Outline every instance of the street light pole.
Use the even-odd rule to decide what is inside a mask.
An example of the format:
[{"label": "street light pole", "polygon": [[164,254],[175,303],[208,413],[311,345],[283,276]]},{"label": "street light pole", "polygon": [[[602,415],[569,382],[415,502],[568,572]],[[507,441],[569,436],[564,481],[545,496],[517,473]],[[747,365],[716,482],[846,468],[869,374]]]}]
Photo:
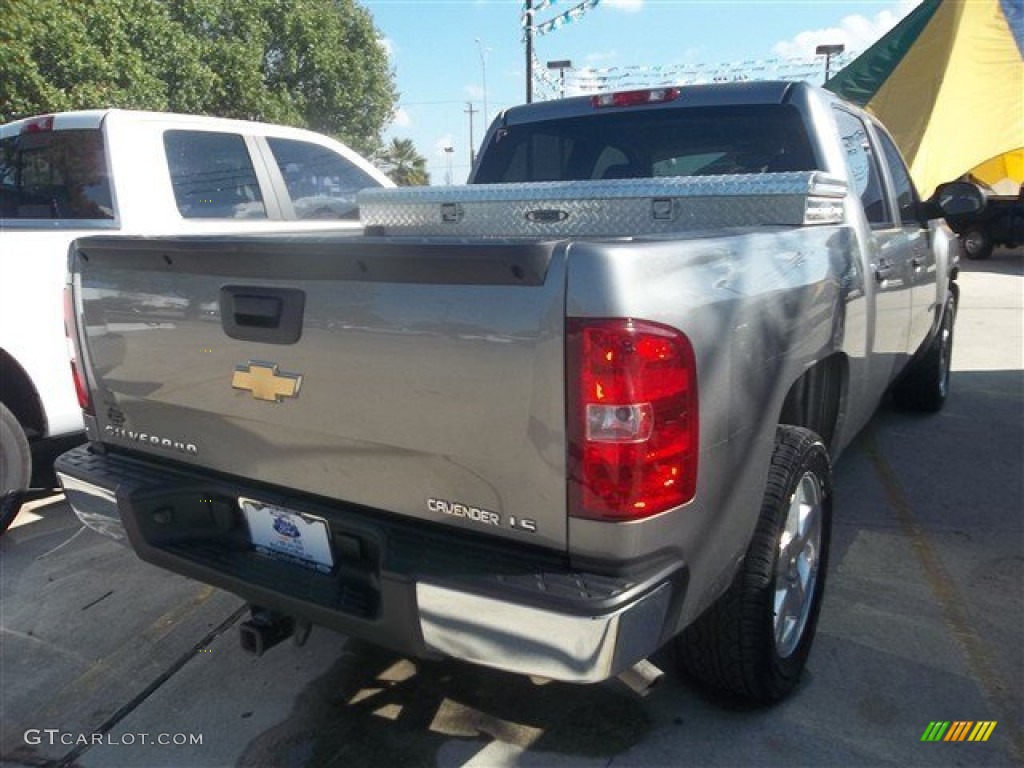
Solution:
[{"label": "street light pole", "polygon": [[533,4],[531,0],[525,0],[525,13],[526,25],[525,29],[526,37],[526,104],[532,103],[533,89],[533,76],[532,72],[534,20]]},{"label": "street light pole", "polygon": [[453,184],[453,159],[454,147],[450,146],[445,146],[444,151],[446,155],[447,165],[447,185],[450,186]]},{"label": "street light pole", "polygon": [[845,50],[845,44],[826,44],[817,46],[815,51],[816,55],[825,55],[825,76],[823,84],[827,83],[830,77],[830,61],[832,56],[840,54]]},{"label": "street light pole", "polygon": [[556,61],[548,61],[546,65],[548,69],[556,69],[559,71],[560,83],[560,97],[565,98],[565,70],[573,68],[571,60],[558,60]]}]

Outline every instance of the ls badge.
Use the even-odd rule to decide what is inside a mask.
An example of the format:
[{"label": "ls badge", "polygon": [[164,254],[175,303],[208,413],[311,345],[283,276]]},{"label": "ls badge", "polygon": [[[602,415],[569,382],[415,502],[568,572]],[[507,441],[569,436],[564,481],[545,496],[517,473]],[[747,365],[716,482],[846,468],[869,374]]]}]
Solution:
[{"label": "ls badge", "polygon": [[255,399],[273,402],[281,402],[284,397],[297,397],[302,381],[303,375],[280,372],[277,364],[251,360],[246,364],[236,366],[232,381],[232,388],[250,391]]}]

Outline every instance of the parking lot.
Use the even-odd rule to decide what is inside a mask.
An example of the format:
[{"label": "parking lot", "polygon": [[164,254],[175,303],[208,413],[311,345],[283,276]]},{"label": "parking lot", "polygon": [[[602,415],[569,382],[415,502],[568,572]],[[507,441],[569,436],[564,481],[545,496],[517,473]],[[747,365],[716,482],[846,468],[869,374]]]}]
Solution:
[{"label": "parking lot", "polygon": [[[654,660],[670,674],[643,700],[615,681],[587,688],[537,681],[454,662],[414,662],[318,628],[303,649],[287,643],[256,660],[239,649],[236,626],[244,612],[237,598],[139,562],[131,552],[80,526],[60,495],[34,505],[0,541],[0,761],[4,766],[492,766],[865,765],[1021,765],[1024,755],[1024,248],[964,264],[951,399],[940,416],[909,415],[884,407],[837,464],[837,505],[828,588],[817,637],[803,683],[792,698],[772,709],[747,708],[709,696],[678,678],[668,653]],[[987,742],[924,742],[921,738],[932,721],[996,722]]]}]

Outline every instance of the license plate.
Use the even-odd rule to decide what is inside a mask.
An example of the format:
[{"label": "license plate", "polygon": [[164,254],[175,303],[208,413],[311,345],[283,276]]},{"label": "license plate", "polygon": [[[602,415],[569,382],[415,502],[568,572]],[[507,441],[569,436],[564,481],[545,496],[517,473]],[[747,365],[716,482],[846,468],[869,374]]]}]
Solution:
[{"label": "license plate", "polygon": [[247,522],[253,547],[259,552],[280,557],[323,572],[329,572],[334,564],[330,546],[327,522],[321,518],[288,510],[280,507],[243,497],[238,500]]}]

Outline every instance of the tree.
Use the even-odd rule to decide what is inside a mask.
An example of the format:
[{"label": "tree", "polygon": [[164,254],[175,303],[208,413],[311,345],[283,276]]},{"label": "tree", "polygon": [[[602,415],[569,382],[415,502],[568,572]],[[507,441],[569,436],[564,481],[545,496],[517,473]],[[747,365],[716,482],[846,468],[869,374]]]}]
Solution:
[{"label": "tree", "polygon": [[374,157],[375,164],[385,172],[391,180],[400,186],[422,186],[430,183],[430,177],[426,170],[426,160],[419,154],[411,140],[394,138],[388,146],[378,151]]},{"label": "tree", "polygon": [[391,117],[397,97],[386,53],[368,11],[349,0],[35,0],[0,0],[0,121],[33,114],[79,108],[124,107],[179,111],[292,124],[337,136],[357,149],[367,153],[380,145],[380,131]]},{"label": "tree", "polygon": [[198,44],[176,29],[157,0],[0,0],[0,84],[0,122],[39,113],[110,106],[146,109],[168,109],[172,92],[185,104],[194,103],[213,73],[203,71]]}]

